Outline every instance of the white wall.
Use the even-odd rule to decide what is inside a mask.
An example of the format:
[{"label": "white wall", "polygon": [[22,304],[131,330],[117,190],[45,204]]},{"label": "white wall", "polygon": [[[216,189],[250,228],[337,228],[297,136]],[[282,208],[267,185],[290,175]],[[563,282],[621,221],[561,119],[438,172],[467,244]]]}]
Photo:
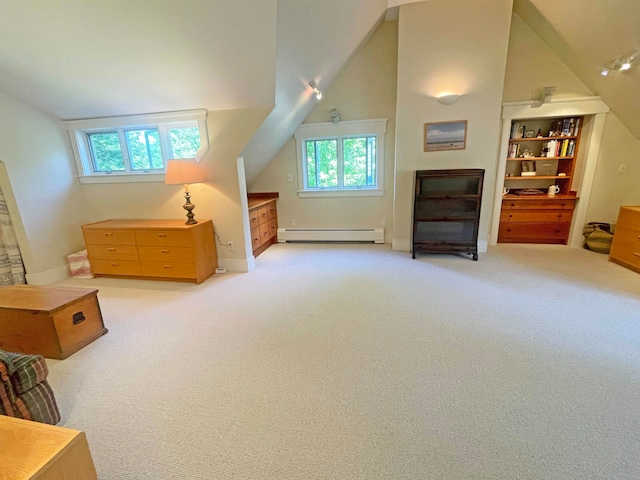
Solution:
[{"label": "white wall", "polygon": [[[515,12],[512,17],[512,21],[503,100],[507,102],[530,100],[537,97],[541,87],[548,85],[556,86],[555,99],[590,96],[595,94],[566,66],[550,48]],[[640,205],[640,143],[619,120],[612,110],[606,118],[586,220],[616,223],[620,205]],[[583,137],[579,160],[583,159],[588,142]],[[626,164],[626,173],[618,173],[619,164]],[[584,166],[578,165],[578,172]]]},{"label": "white wall", "polygon": [[[394,150],[397,44],[397,22],[389,21],[381,24],[363,47],[357,51],[330,87],[323,92],[323,97],[306,119],[304,124],[329,122],[331,108],[338,108],[344,121],[377,118],[387,118],[387,132],[385,136],[385,196],[368,197],[299,198],[297,194],[297,176],[298,164],[294,139],[290,139],[251,188],[251,192],[279,192],[280,198],[277,205],[279,227],[288,227],[294,218],[297,227],[381,227],[382,217],[387,219],[386,233],[391,231],[393,211],[393,188]],[[289,173],[293,179],[292,183],[287,180]],[[307,101],[316,101],[314,97]]]},{"label": "white wall", "polygon": [[[458,168],[482,168],[486,170],[479,236],[479,249],[486,249],[490,221],[499,143],[501,106],[512,6],[512,0],[495,0],[490,2],[432,0],[425,2],[400,6],[399,15],[397,109],[395,210],[393,236],[393,249],[409,251],[412,227],[413,175],[414,170]],[[468,120],[466,150],[424,153],[423,148],[423,128],[425,122]],[[461,98],[453,106],[440,105],[434,97],[446,91],[461,94]]]},{"label": "white wall", "polygon": [[0,160],[4,162],[7,174],[1,178],[3,190],[10,190],[15,201],[14,211],[10,211],[21,251],[29,283],[46,283],[60,275],[66,275],[67,255],[84,248],[84,244],[80,224],[88,218],[89,206],[83,195],[83,189],[76,180],[66,133],[54,118],[42,111],[25,103],[12,95],[1,93],[0,98],[0,143],[2,147]]}]

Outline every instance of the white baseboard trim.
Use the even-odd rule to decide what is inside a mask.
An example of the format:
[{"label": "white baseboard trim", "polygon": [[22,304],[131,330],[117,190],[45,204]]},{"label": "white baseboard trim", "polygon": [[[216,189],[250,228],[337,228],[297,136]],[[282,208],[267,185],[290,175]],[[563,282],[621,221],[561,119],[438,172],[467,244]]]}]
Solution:
[{"label": "white baseboard trim", "polygon": [[221,259],[218,261],[219,267],[226,267],[228,272],[241,273],[247,273],[255,268],[255,258],[252,254],[252,256],[244,260],[236,259]]},{"label": "white baseboard trim", "polygon": [[70,273],[68,265],[64,265],[41,273],[26,273],[25,276],[28,285],[49,285],[65,279],[70,277]]}]

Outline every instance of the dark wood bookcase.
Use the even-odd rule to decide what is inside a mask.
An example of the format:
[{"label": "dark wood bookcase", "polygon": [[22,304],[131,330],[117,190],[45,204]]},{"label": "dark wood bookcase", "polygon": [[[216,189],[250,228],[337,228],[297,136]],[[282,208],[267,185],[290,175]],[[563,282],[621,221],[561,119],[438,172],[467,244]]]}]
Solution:
[{"label": "dark wood bookcase", "polygon": [[478,251],[477,244],[484,174],[484,169],[448,169],[446,170],[419,170],[415,172],[415,189],[413,215],[412,258],[418,253],[464,253],[472,255],[474,261],[478,261]]}]

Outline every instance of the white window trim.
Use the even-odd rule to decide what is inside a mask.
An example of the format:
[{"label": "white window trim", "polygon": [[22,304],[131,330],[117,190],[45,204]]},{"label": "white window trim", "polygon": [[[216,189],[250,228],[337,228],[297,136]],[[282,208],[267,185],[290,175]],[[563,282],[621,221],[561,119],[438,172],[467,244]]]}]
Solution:
[{"label": "white window trim", "polygon": [[161,148],[164,156],[169,150],[167,131],[172,128],[183,126],[197,122],[200,135],[200,147],[194,158],[199,162],[209,150],[209,143],[206,119],[208,113],[206,109],[135,115],[63,121],[62,126],[67,129],[80,183],[119,183],[142,182],[164,182],[165,171],[147,171],[106,173],[93,171],[88,142],[86,134],[98,131],[123,129],[146,128],[158,128],[161,140]]},{"label": "white window trim", "polygon": [[[304,124],[297,129],[294,135],[296,140],[298,181],[298,194],[300,198],[317,197],[362,196],[384,196],[384,159],[386,126],[387,118],[381,119],[375,119],[348,121],[342,121],[338,123],[326,122],[327,123]],[[334,188],[325,188],[305,189],[306,166],[304,161],[303,143],[308,139],[329,138],[351,136],[359,136],[376,135],[376,154],[377,158],[376,173],[376,187]]]}]

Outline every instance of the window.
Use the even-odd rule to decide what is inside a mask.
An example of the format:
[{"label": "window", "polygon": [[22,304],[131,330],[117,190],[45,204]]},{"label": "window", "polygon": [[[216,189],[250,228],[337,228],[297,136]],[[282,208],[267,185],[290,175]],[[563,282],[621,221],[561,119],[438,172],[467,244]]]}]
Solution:
[{"label": "window", "polygon": [[208,139],[206,125],[206,110],[191,111],[72,121],[64,122],[69,133],[81,183],[127,182],[136,181],[163,181],[167,159],[173,158],[202,158],[208,149]]},{"label": "window", "polygon": [[383,173],[384,169],[384,134],[386,130],[386,119],[359,121],[347,121],[338,123],[304,124],[295,133],[299,160],[299,193],[300,197],[317,196],[337,196],[382,195],[384,191]]}]

